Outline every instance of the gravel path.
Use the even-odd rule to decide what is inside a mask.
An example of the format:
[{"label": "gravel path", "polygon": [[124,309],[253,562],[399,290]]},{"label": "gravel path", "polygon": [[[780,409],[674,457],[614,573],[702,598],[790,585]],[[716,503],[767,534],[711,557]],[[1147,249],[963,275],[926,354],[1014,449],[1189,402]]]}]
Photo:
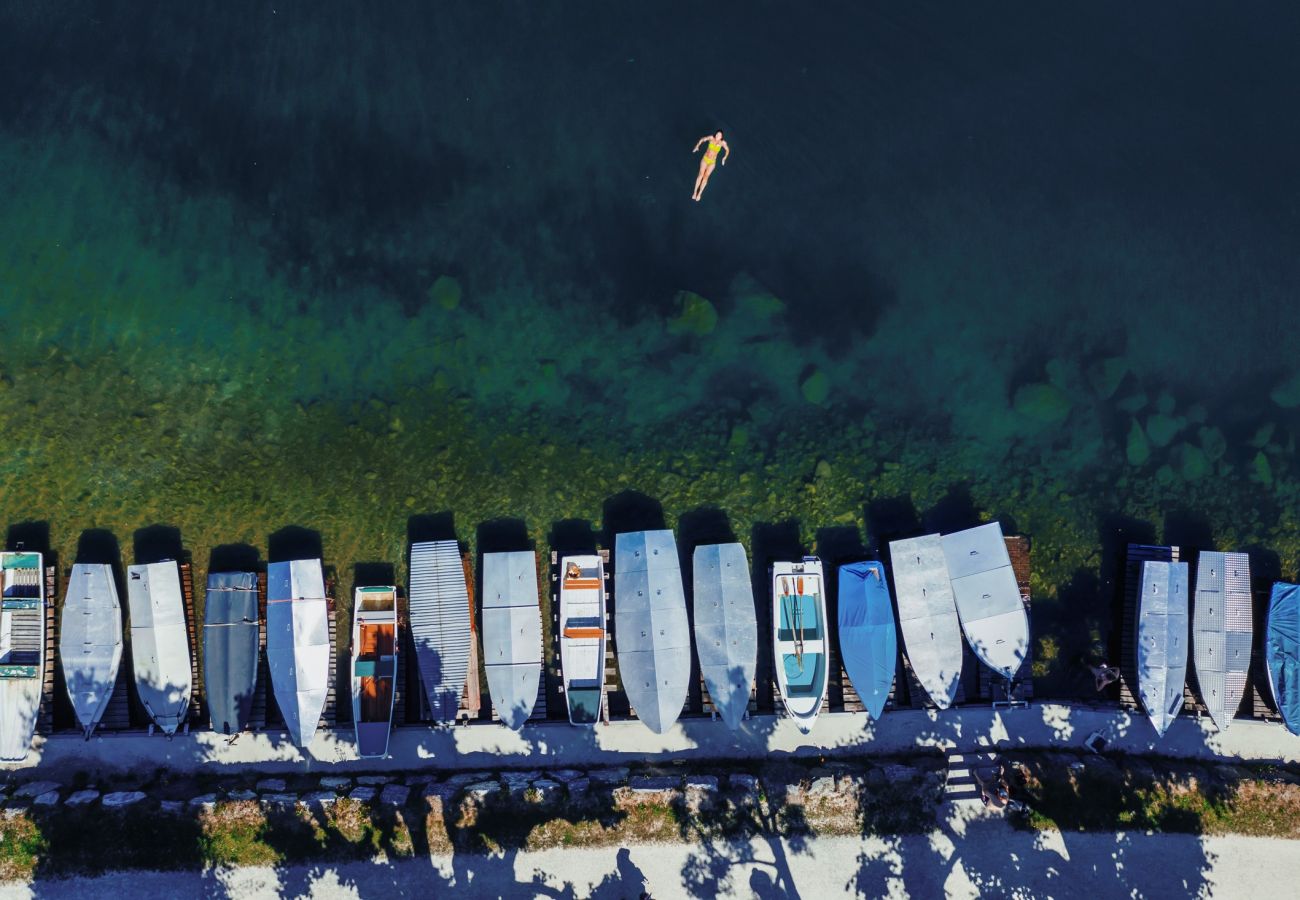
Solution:
[{"label": "gravel path", "polygon": [[630,848],[568,849],[485,858],[460,856],[387,865],[353,864],[336,867],[255,868],[202,874],[137,873],[0,888],[0,897],[121,898],[125,896],[209,897],[377,897],[428,896],[453,888],[457,897],[637,898],[644,889],[657,899],[692,896],[751,897],[1004,896],[1266,897],[1278,895],[1279,887],[1300,881],[1300,843],[1261,838],[1131,834],[1038,834],[1018,832],[977,812],[959,810],[947,827],[928,835],[887,838],[822,838],[807,842],[781,841],[719,846],[655,845]]}]

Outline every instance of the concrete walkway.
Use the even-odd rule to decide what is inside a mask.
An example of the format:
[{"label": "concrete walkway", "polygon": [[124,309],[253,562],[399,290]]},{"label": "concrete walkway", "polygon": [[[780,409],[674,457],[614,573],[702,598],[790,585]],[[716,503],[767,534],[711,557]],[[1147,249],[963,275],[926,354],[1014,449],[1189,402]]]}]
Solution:
[{"label": "concrete walkway", "polygon": [[1003,821],[977,817],[953,822],[932,834],[881,838],[821,838],[808,841],[777,840],[715,845],[650,845],[628,848],[566,849],[485,857],[442,857],[391,864],[267,867],[204,873],[128,873],[0,888],[0,899],[37,897],[118,900],[123,896],[212,897],[379,897],[452,896],[472,898],[636,898],[645,890],[656,900],[683,897],[828,897],[1125,896],[1157,898],[1278,896],[1280,886],[1300,881],[1300,843],[1274,839],[1146,834],[1039,834],[1013,831]]},{"label": "concrete walkway", "polygon": [[87,742],[74,734],[40,738],[25,762],[3,768],[29,770],[28,775],[59,771],[105,772],[161,767],[181,772],[224,768],[271,772],[396,770],[615,765],[629,762],[849,755],[902,755],[921,747],[961,753],[1034,748],[1077,748],[1093,730],[1106,734],[1115,750],[1188,758],[1300,763],[1300,740],[1279,724],[1240,720],[1224,733],[1217,733],[1209,719],[1179,718],[1161,740],[1145,717],[1114,710],[1046,703],[1009,711],[970,707],[942,712],[909,710],[890,711],[876,724],[861,713],[822,714],[811,734],[803,735],[789,719],[762,715],[745,722],[740,732],[730,732],[722,722],[696,718],[679,723],[665,735],[655,735],[636,720],[583,729],[562,723],[529,725],[520,734],[489,724],[437,729],[405,727],[394,730],[389,759],[358,761],[350,730],[321,731],[306,755],[291,744],[284,733],[243,734],[233,745],[210,731],[167,739],[162,737],[102,735]]}]

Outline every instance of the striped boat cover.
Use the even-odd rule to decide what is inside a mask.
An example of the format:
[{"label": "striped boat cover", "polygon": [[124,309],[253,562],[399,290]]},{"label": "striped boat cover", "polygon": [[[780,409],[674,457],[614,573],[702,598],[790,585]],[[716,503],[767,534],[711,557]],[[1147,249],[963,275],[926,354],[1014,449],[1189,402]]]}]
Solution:
[{"label": "striped boat cover", "polygon": [[120,604],[111,568],[108,564],[75,564],[66,591],[59,633],[59,652],[67,691],[79,723],[87,733],[99,723],[111,697],[117,677],[123,650],[123,630]]},{"label": "striped boat cover", "polygon": [[471,627],[469,601],[458,541],[437,541],[416,543],[411,546],[409,608],[410,626],[421,678],[434,722],[455,722],[466,681],[473,633]]},{"label": "striped boat cover", "polygon": [[1028,619],[1011,564],[1000,523],[991,523],[945,535],[941,541],[951,583],[954,601],[966,639],[979,659],[1006,679],[1011,679],[1020,668],[1027,654],[1029,637]]},{"label": "striped boat cover", "polygon": [[178,566],[175,560],[128,567],[128,597],[132,653],[137,689],[140,699],[153,720],[167,735],[174,734],[183,723],[188,713],[192,688],[192,679],[188,638]]},{"label": "striped boat cover", "polygon": [[1188,654],[1188,614],[1187,563],[1181,562],[1143,561],[1142,566],[1138,614],[1138,674],[1140,699],[1158,733],[1163,736],[1183,706]]},{"label": "striped boat cover", "polygon": [[900,625],[907,657],[917,678],[935,705],[941,709],[947,709],[955,698],[962,666],[962,634],[940,535],[934,535],[890,542],[890,552]]},{"label": "striped boat cover", "polygon": [[322,566],[319,558],[272,563],[268,566],[266,648],[274,696],[292,740],[297,746],[305,748],[311,743],[317,730],[328,694],[331,650],[328,627],[329,608],[326,596]]},{"label": "striped boat cover", "polygon": [[757,641],[758,637],[755,606],[749,568],[744,548],[740,543],[696,546],[693,556],[693,602],[695,638],[703,677],[712,702],[729,728],[737,729],[748,708],[751,685],[756,675]]},{"label": "striped boat cover", "polygon": [[669,530],[623,533],[616,536],[615,631],[620,678],[635,713],[652,731],[662,734],[675,723],[685,704],[690,675],[690,637],[681,572],[673,533]]},{"label": "striped boat cover", "polygon": [[1251,657],[1253,630],[1249,556],[1245,553],[1206,552],[1199,555],[1195,595],[1193,627],[1193,651],[1196,674],[1202,697],[1211,717],[1220,731],[1229,727],[1245,693]]},{"label": "striped boat cover", "polygon": [[486,553],[483,558],[483,638],[486,670],[489,688],[497,714],[506,726],[518,731],[531,714],[537,699],[542,660],[542,640],[536,557],[533,551]]}]

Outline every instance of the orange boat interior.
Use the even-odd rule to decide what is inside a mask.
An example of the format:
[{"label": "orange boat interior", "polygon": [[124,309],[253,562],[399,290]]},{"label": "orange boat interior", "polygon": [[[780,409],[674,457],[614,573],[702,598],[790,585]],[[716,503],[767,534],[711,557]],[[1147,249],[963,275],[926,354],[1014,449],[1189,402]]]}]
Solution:
[{"label": "orange boat interior", "polygon": [[387,722],[390,718],[393,698],[395,662],[394,650],[395,642],[395,627],[392,623],[372,624],[363,624],[360,629],[360,646],[355,668],[359,683],[360,709],[360,719],[364,722]]}]

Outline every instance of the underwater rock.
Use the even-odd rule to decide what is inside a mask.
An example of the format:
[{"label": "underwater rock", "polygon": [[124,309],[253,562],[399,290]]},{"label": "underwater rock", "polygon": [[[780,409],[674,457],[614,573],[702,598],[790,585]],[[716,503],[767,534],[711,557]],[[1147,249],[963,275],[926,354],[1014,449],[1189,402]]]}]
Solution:
[{"label": "underwater rock", "polygon": [[1212,462],[1217,461],[1226,454],[1227,444],[1226,439],[1221,430],[1216,427],[1203,427],[1198,430],[1198,438],[1208,460]]},{"label": "underwater rock", "polygon": [[1277,385],[1269,394],[1270,399],[1277,405],[1285,409],[1291,409],[1300,407],[1300,372],[1297,372]]},{"label": "underwater rock", "polygon": [[819,480],[828,479],[832,476],[833,472],[831,464],[826,459],[819,459],[815,467],[814,477]]},{"label": "underwater rock", "polygon": [[760,283],[747,273],[742,272],[735,277],[730,286],[730,291],[738,311],[748,318],[767,319],[775,317],[785,310],[785,303],[769,291]]},{"label": "underwater rock", "polygon": [[1189,481],[1199,480],[1209,474],[1211,470],[1211,463],[1206,454],[1200,447],[1187,443],[1180,443],[1175,451],[1175,459],[1177,460],[1179,473],[1184,480]]},{"label": "underwater rock", "polygon": [[1137,421],[1133,419],[1128,436],[1126,448],[1126,457],[1130,465],[1140,466],[1146,463],[1150,456],[1150,444],[1144,431]]},{"label": "underwater rock", "polygon": [[1071,404],[1064,392],[1054,385],[1041,383],[1021,386],[1016,392],[1013,401],[1013,406],[1017,413],[1046,424],[1058,423],[1064,421],[1070,413]]},{"label": "underwater rock", "polygon": [[1178,420],[1161,412],[1158,412],[1148,416],[1146,423],[1146,434],[1152,445],[1156,447],[1167,447],[1182,428]]},{"label": "underwater rock", "polygon": [[1116,405],[1119,410],[1131,414],[1135,414],[1145,408],[1149,398],[1145,392],[1138,392],[1119,401]]},{"label": "underwater rock", "polygon": [[1111,398],[1118,389],[1128,371],[1128,367],[1123,357],[1111,357],[1096,361],[1088,367],[1087,376],[1089,384],[1094,392],[1103,400]]},{"label": "underwater rock", "polygon": [[1157,483],[1163,486],[1167,486],[1173,483],[1177,476],[1172,467],[1167,464],[1163,464],[1156,470],[1155,475]]},{"label": "underwater rock", "polygon": [[1271,465],[1268,458],[1261,449],[1255,456],[1252,463],[1251,480],[1265,486],[1272,486],[1273,480]]},{"label": "underwater rock", "polygon": [[667,329],[670,334],[688,334],[703,336],[712,333],[716,326],[718,318],[716,310],[709,300],[691,291],[679,291],[677,298],[678,314],[668,321]]},{"label": "underwater rock", "polygon": [[1258,428],[1248,443],[1252,448],[1261,449],[1267,445],[1271,439],[1276,427],[1275,423],[1270,422],[1262,425]]},{"label": "underwater rock", "polygon": [[1048,383],[1063,391],[1067,391],[1077,382],[1077,369],[1070,363],[1058,358],[1054,358],[1047,363],[1045,367]]},{"label": "underwater rock", "polygon": [[801,393],[807,402],[817,405],[824,405],[829,395],[829,378],[819,369],[814,368],[803,380],[800,387]]},{"label": "underwater rock", "polygon": [[737,424],[732,429],[727,443],[727,447],[732,453],[741,452],[748,446],[749,440],[749,431],[747,427],[743,425]]},{"label": "underwater rock", "polygon": [[445,310],[452,310],[458,307],[462,298],[462,288],[457,279],[447,275],[441,275],[429,289],[427,294],[430,302]]},{"label": "underwater rock", "polygon": [[1156,408],[1159,413],[1166,415],[1171,415],[1176,407],[1176,402],[1174,397],[1167,391],[1162,391],[1156,401]]}]

